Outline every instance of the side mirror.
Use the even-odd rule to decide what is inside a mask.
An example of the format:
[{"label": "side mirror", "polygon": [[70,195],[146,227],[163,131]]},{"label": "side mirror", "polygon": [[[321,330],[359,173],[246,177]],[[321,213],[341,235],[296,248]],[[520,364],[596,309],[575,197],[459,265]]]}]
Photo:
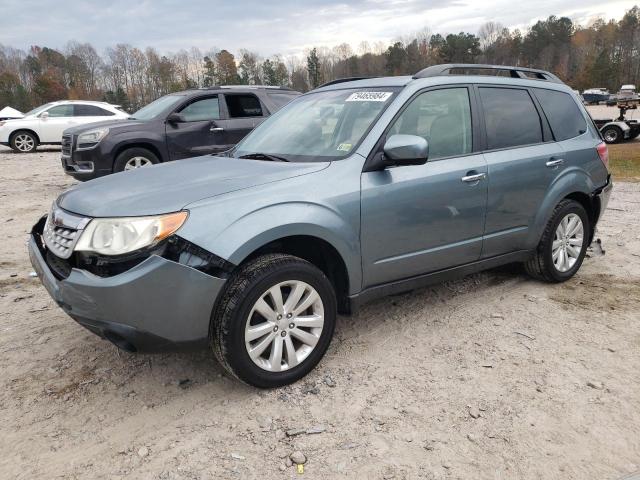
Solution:
[{"label": "side mirror", "polygon": [[420,136],[412,135],[396,134],[388,138],[385,143],[383,149],[384,154],[382,162],[385,167],[388,166],[421,165],[427,162],[429,148],[427,140]]},{"label": "side mirror", "polygon": [[186,118],[182,114],[178,113],[171,113],[167,118],[167,122],[173,124],[182,123],[186,122]]},{"label": "side mirror", "polygon": [[45,119],[49,117],[49,113],[46,111],[42,113],[41,112],[40,117],[41,119]]}]

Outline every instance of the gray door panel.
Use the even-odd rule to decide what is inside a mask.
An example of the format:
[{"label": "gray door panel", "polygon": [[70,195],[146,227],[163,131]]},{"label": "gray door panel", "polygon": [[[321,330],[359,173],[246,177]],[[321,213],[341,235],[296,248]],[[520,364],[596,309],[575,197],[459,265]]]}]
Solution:
[{"label": "gray door panel", "polygon": [[483,257],[489,257],[529,247],[524,243],[528,234],[528,229],[533,223],[547,191],[556,176],[565,168],[566,164],[555,167],[548,167],[546,163],[563,159],[563,151],[557,143],[552,142],[536,145],[484,153],[489,173],[489,186]]},{"label": "gray door panel", "polygon": [[466,183],[461,180],[466,175],[488,172],[482,153],[468,156],[428,162],[424,165],[400,167],[362,174],[362,204],[361,223],[364,287],[388,282],[479,260],[481,252],[487,193],[487,179],[474,183]]}]

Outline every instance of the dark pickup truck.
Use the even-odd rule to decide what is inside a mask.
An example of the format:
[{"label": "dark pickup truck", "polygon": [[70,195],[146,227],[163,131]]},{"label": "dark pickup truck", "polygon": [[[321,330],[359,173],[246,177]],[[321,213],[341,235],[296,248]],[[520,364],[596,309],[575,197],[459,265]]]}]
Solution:
[{"label": "dark pickup truck", "polygon": [[71,128],[64,131],[62,139],[62,165],[66,173],[79,180],[87,180],[117,172],[148,166],[153,164],[208,154],[220,153],[231,148],[261,122],[300,94],[288,88],[267,86],[224,86],[184,91],[163,96],[134,113],[129,119],[100,122]]}]

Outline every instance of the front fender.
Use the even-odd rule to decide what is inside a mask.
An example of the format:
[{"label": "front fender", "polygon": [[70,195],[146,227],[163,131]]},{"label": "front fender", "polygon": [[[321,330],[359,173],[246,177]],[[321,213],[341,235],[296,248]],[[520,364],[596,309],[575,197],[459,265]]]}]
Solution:
[{"label": "front fender", "polygon": [[529,228],[529,233],[526,244],[527,248],[533,249],[537,246],[541,238],[545,228],[556,206],[561,200],[574,193],[580,193],[590,196],[596,189],[589,175],[583,170],[576,167],[572,167],[564,170],[551,184],[547,191],[535,218],[532,228]]},{"label": "front fender", "polygon": [[[345,263],[349,277],[349,294],[355,293],[361,289],[361,274],[359,232],[358,222],[350,222],[329,206],[320,204],[301,201],[289,201],[258,208],[246,213],[215,235],[194,237],[189,234],[189,240],[236,265],[240,264],[252,253],[261,247],[273,241],[292,236],[311,236],[325,241],[334,247]],[[359,218],[359,212],[354,212],[355,218]],[[197,211],[191,213],[197,215]]]}]

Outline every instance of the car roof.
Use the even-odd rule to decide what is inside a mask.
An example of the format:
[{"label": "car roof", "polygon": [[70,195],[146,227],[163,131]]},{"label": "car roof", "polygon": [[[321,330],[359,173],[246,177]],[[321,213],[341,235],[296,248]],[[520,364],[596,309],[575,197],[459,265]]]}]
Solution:
[{"label": "car roof", "polygon": [[117,105],[111,104],[107,102],[96,101],[88,100],[61,100],[57,101],[50,102],[52,105],[57,104],[84,104],[95,105],[106,106],[117,107]]}]

